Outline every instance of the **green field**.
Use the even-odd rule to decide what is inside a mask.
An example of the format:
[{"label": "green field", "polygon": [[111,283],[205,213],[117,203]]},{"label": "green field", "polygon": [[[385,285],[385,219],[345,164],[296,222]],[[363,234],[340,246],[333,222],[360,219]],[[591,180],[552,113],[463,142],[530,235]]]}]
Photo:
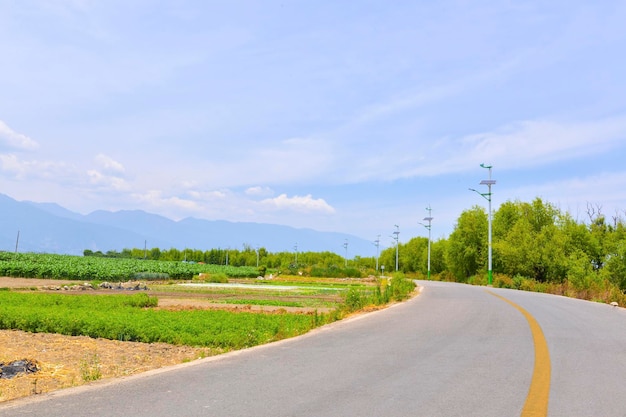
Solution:
[{"label": "green field", "polygon": [[125,341],[154,342],[218,348],[229,350],[248,347],[302,334],[323,323],[327,317],[315,314],[276,314],[234,313],[226,311],[206,310],[171,311],[154,309],[158,300],[144,293],[129,295],[78,295],[0,291],[0,328],[34,332],[57,333],[67,335],[83,335]]},{"label": "green field", "polygon": [[[247,277],[256,276],[256,268],[219,266],[167,261],[152,261],[57,255],[0,253],[0,276],[73,280],[91,283],[91,288],[97,288],[98,282],[132,280],[152,274],[165,279],[149,283],[149,291],[137,293],[104,294],[98,291],[64,291],[52,293],[42,291],[30,286],[23,288],[0,288],[0,329],[16,329],[31,332],[56,333],[75,336],[79,335],[125,341],[155,342],[230,350],[245,348],[303,334],[315,327],[340,319],[343,315],[370,305],[380,305],[407,297],[414,287],[413,283],[402,276],[393,279],[390,286],[385,281],[354,279],[339,279],[290,276],[261,281]],[[157,308],[159,298],[203,300],[212,304],[269,306],[277,308],[245,311],[233,311],[219,308],[205,309],[199,308],[165,309]],[[202,283],[212,275],[227,276],[232,286],[207,286],[187,287],[178,284],[185,283]],[[201,281],[199,273],[207,274]]]},{"label": "green field", "polygon": [[258,269],[254,267],[239,267],[182,262],[133,259],[126,259],[48,254],[18,253],[0,252],[0,276],[87,281],[110,281],[115,282],[133,280],[169,279],[180,280],[190,279],[201,273],[213,274],[218,273],[224,274],[228,277],[258,277]]}]

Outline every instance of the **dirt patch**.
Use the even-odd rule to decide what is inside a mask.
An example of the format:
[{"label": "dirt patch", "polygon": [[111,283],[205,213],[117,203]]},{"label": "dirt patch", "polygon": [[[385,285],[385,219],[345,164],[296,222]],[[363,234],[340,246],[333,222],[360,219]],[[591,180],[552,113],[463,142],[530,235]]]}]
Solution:
[{"label": "dirt patch", "polygon": [[247,305],[239,304],[216,303],[206,299],[192,298],[164,297],[158,296],[158,308],[169,310],[200,309],[208,309],[234,311],[235,312],[242,311],[262,313],[277,313],[286,312],[300,314],[313,314],[317,311],[319,313],[327,313],[333,310],[332,308],[314,308],[300,307],[278,306]]},{"label": "dirt patch", "polygon": [[22,288],[26,289],[35,288],[39,288],[43,286],[52,285],[56,285],[60,286],[67,285],[72,285],[77,283],[77,281],[63,280],[39,279],[27,278],[0,277],[0,288],[8,288],[15,289]]},{"label": "dirt patch", "polygon": [[13,330],[0,330],[0,362],[6,363],[26,359],[37,363],[39,370],[33,373],[20,374],[10,379],[0,379],[0,402],[27,396],[85,384],[93,380],[113,378],[131,375],[166,366],[178,364],[200,358],[221,353],[220,351],[159,343],[150,344],[135,342],[125,342],[91,338],[84,336],[65,336],[56,334],[30,333]]}]

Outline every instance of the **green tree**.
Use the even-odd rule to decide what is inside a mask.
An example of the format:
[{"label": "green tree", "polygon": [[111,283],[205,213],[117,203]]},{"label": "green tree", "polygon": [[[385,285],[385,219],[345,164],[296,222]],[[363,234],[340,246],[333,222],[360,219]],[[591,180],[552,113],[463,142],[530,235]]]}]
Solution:
[{"label": "green tree", "polygon": [[472,209],[462,212],[448,240],[446,263],[454,277],[459,281],[465,282],[470,277],[477,274],[480,270],[485,268],[487,261],[487,241],[488,223],[487,212],[481,207],[475,205]]},{"label": "green tree", "polygon": [[416,237],[411,239],[405,244],[400,244],[399,257],[400,258],[399,262],[402,267],[402,271],[407,272],[418,272],[426,275],[427,271],[427,258],[428,238],[422,237]]}]

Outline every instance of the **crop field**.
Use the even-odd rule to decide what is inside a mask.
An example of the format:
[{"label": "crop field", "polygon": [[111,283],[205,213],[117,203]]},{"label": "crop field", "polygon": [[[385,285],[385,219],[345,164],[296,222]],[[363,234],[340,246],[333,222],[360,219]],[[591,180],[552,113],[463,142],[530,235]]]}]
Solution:
[{"label": "crop field", "polygon": [[[151,283],[149,290],[133,293],[122,290],[99,290],[96,284],[81,284],[80,291],[52,290],[47,286],[14,288],[0,287],[0,329],[13,329],[36,333],[56,333],[65,335],[151,343],[159,342],[163,343],[230,350],[253,346],[303,334],[315,327],[340,319],[344,315],[370,305],[383,305],[391,299],[398,299],[395,285],[381,287],[378,280],[304,279],[287,276],[284,280],[276,279],[271,283],[254,279],[238,279],[229,286],[195,282],[193,287],[177,281]],[[414,287],[410,285],[405,287],[408,294]]]},{"label": "crop field", "polygon": [[[0,252],[0,276],[56,280],[79,281],[79,285],[2,288],[0,292],[0,329],[14,329],[36,333],[48,333],[150,343],[160,342],[169,344],[230,350],[248,347],[302,334],[317,326],[339,319],[344,315],[370,305],[384,305],[392,299],[399,300],[398,285],[390,285],[376,278],[332,278],[297,276],[273,276],[269,279],[257,279],[257,268],[198,264],[182,262],[88,257],[41,254],[15,254]],[[148,277],[149,290],[131,295],[126,291],[99,287],[101,282],[133,281]],[[400,292],[408,293],[414,288],[411,284]],[[76,286],[80,291],[68,290]],[[220,277],[219,283],[213,277]],[[407,280],[393,280],[400,283]]]},{"label": "crop field", "polygon": [[116,340],[150,343],[161,342],[178,345],[222,348],[228,350],[244,348],[301,334],[318,325],[321,319],[320,315],[296,314],[260,314],[244,312],[234,313],[228,311],[195,309],[179,311],[172,311],[150,308],[157,306],[158,300],[144,293],[129,295],[78,295],[39,293],[23,293],[11,291],[0,291],[0,328],[20,330],[37,333],[56,333],[73,336],[81,335]]},{"label": "crop field", "polygon": [[15,277],[87,281],[110,281],[115,282],[133,280],[173,279],[178,280],[190,279],[201,273],[213,274],[218,272],[228,277],[255,277],[259,274],[257,268],[251,267],[239,267],[182,262],[94,257],[86,257],[66,255],[0,252],[0,276]]},{"label": "crop field", "polygon": [[[334,321],[354,312],[380,308],[387,303],[408,297],[414,286],[412,282],[400,277],[391,280],[372,278],[333,278],[277,275],[267,279],[257,279],[257,269],[186,263],[53,255],[0,253],[0,343],[7,348],[0,351],[0,363],[29,358],[41,368],[37,374],[18,376],[9,380],[0,378],[0,401],[82,384],[97,379],[119,377],[181,362],[271,342],[303,334],[314,328]],[[146,282],[147,290],[134,291],[100,286],[103,281],[119,282],[140,279]]]}]

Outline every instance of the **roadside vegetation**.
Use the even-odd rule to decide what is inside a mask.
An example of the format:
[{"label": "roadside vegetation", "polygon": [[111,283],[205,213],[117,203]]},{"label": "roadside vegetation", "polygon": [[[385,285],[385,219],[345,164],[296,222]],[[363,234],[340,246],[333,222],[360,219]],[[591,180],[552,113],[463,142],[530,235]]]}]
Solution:
[{"label": "roadside vegetation", "polygon": [[[73,280],[89,283],[95,288],[103,281],[150,280],[151,294],[174,292],[204,298],[214,304],[276,307],[280,314],[205,310],[165,311],[156,308],[156,297],[151,295],[79,296],[52,294],[42,294],[24,289],[25,295],[11,290],[0,291],[0,328],[152,342],[161,342],[234,349],[297,335],[356,311],[373,308],[407,298],[415,288],[412,279],[426,278],[428,239],[422,236],[398,245],[399,269],[390,276],[380,276],[375,267],[377,259],[357,257],[349,261],[334,253],[269,253],[264,248],[236,250],[126,249],[104,253],[87,251],[81,256],[0,252],[0,276]],[[607,219],[600,207],[589,205],[584,220],[575,219],[539,198],[530,203],[511,200],[501,205],[493,216],[493,285],[497,287],[552,293],[589,300],[626,305],[626,224],[618,213]],[[476,206],[461,214],[450,237],[431,242],[431,279],[487,285],[487,214],[484,208]],[[378,262],[387,271],[395,269],[396,246],[381,251]],[[185,287],[175,284],[184,283],[239,283],[238,287]],[[287,312],[289,308],[307,309],[306,313]]]},{"label": "roadside vegetation", "polygon": [[[537,198],[530,202],[506,201],[494,212],[492,225],[494,286],[552,293],[601,302],[616,302],[626,306],[626,212],[603,214],[601,206],[590,204],[575,218],[552,204]],[[488,218],[486,208],[477,205],[461,213],[451,234],[446,238],[440,238],[431,242],[431,279],[476,284],[487,284]],[[243,266],[261,265],[268,270],[313,277],[363,277],[380,274],[375,257],[356,257],[346,262],[341,256],[330,252],[293,254],[289,252],[269,253],[263,248],[244,247],[243,250],[228,250],[230,265]],[[413,278],[425,278],[427,274],[427,258],[428,238],[419,236],[398,245],[399,271]],[[147,254],[153,259],[192,260],[196,262],[224,263],[227,251],[214,249],[207,251],[186,249],[182,251],[154,249]],[[392,246],[381,251],[378,263],[386,271],[395,270],[396,247]],[[101,256],[144,257],[145,250],[127,249],[120,253],[112,252]],[[436,222],[432,228],[436,236]]]},{"label": "roadside vegetation", "polygon": [[[530,203],[518,201],[507,201],[494,212],[492,224],[494,286],[530,291],[546,292],[600,302],[617,302],[622,306],[626,305],[626,223],[620,212],[608,217],[603,214],[601,207],[589,204],[585,214],[577,219],[538,198]],[[487,285],[488,235],[488,219],[486,210],[478,205],[461,214],[451,235],[446,239],[441,239],[431,242],[431,279],[483,285]],[[400,269],[409,274],[426,277],[428,239],[419,237],[399,246]],[[381,263],[391,265],[396,252],[394,248],[385,250],[381,255]]]}]

